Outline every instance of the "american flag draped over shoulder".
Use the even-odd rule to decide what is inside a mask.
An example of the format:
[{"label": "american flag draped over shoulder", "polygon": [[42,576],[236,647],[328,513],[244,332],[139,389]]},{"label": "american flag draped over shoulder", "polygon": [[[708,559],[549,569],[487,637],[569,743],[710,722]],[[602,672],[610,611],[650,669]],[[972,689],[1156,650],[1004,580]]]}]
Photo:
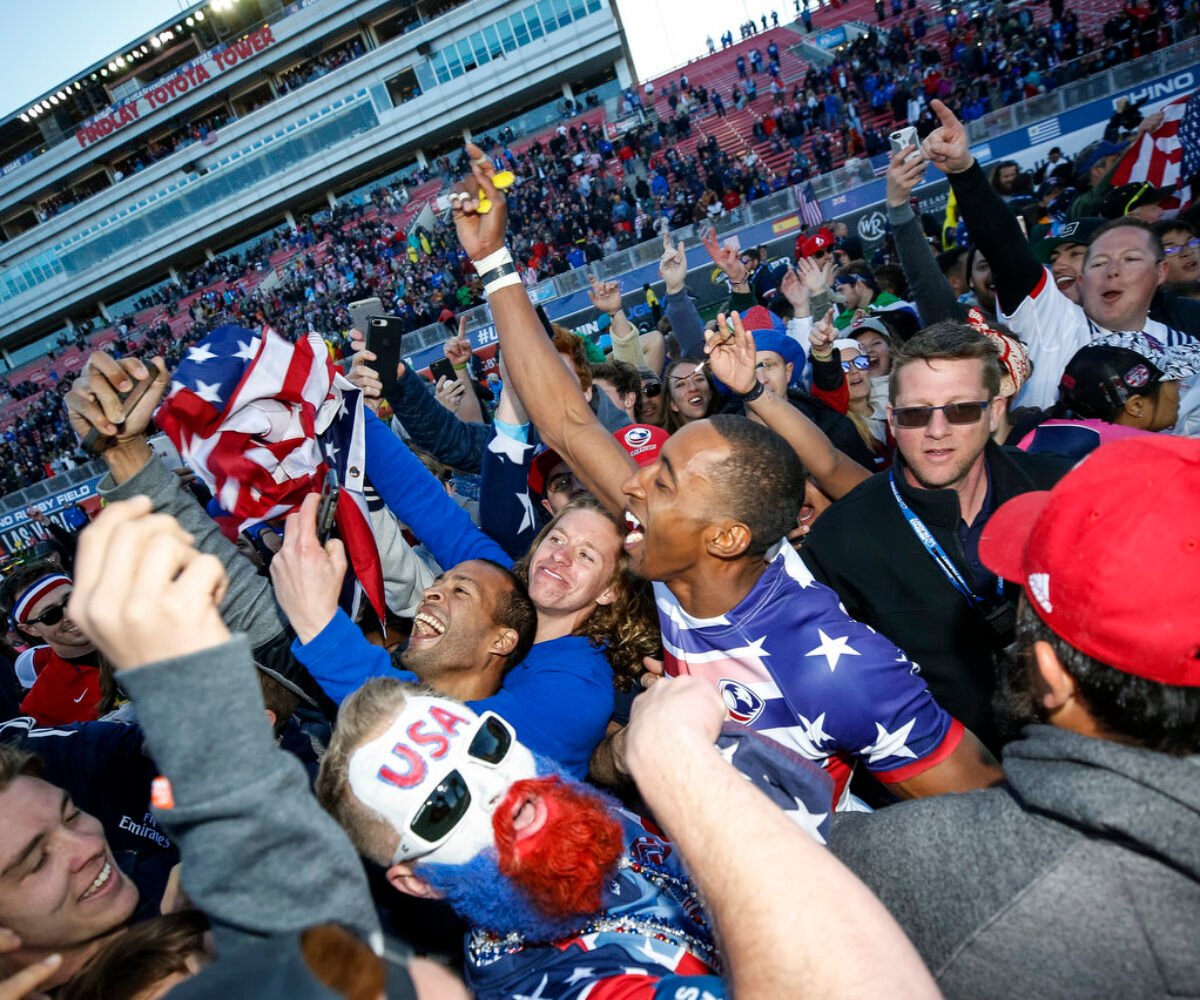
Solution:
[{"label": "american flag draped over shoulder", "polygon": [[354,572],[371,604],[381,616],[384,608],[382,572],[363,494],[365,475],[365,440],[361,392],[333,368],[324,340],[312,331],[293,345],[266,326],[260,335],[239,326],[227,325],[217,328],[189,350],[175,372],[170,392],[156,415],[156,422],[171,440],[188,466],[204,481],[222,508],[231,514],[238,531],[292,513],[309,493],[320,490],[328,469],[335,471],[341,486],[335,520]]},{"label": "american flag draped over shoulder", "polygon": [[1130,183],[1148,183],[1158,187],[1168,187],[1187,182],[1200,173],[1200,90],[1172,101],[1163,108],[1164,120],[1157,130],[1143,135],[1124,155],[1112,179],[1113,188]]}]

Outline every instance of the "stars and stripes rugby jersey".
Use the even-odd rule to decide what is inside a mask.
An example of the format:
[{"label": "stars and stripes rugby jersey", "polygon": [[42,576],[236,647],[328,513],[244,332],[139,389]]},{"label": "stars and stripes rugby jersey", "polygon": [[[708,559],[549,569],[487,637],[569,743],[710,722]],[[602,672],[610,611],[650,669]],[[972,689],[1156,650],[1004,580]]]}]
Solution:
[{"label": "stars and stripes rugby jersey", "polygon": [[667,676],[689,674],[712,680],[724,699],[731,718],[826,768],[835,785],[834,801],[840,804],[857,760],[882,782],[892,783],[913,777],[949,756],[961,739],[964,728],[934,701],[919,672],[919,667],[886,638],[848,616],[834,591],[817,581],[789,543],[783,542],[769,555],[769,565],[748,595],[726,615],[705,619],[690,617],[663,583],[655,583]]}]

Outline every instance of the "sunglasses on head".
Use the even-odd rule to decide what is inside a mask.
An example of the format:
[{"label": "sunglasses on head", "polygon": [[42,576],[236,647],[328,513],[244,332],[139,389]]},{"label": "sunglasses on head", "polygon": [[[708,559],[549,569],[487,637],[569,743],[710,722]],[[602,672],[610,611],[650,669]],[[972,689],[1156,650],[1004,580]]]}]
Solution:
[{"label": "sunglasses on head", "polygon": [[845,360],[841,361],[841,367],[845,373],[849,373],[852,367],[861,370],[867,370],[870,366],[871,362],[869,357],[860,354],[849,360]]},{"label": "sunglasses on head", "polygon": [[[410,823],[411,832],[434,847],[445,840],[465,815],[471,802],[469,786],[456,768],[448,773],[424,801]],[[482,724],[468,747],[468,756],[489,765],[497,765],[505,758],[513,743],[512,731],[494,714],[488,713],[483,717]]]},{"label": "sunglasses on head", "polygon": [[929,424],[935,411],[942,411],[948,423],[955,425],[966,425],[978,422],[982,417],[984,412],[990,404],[990,400],[952,403],[941,406],[922,406],[895,408],[892,412],[893,420],[898,427],[909,428],[922,428]]},{"label": "sunglasses on head", "polygon": [[51,606],[40,615],[36,617],[29,618],[24,624],[28,625],[33,624],[51,627],[58,625],[65,616],[68,599],[59,604]]}]

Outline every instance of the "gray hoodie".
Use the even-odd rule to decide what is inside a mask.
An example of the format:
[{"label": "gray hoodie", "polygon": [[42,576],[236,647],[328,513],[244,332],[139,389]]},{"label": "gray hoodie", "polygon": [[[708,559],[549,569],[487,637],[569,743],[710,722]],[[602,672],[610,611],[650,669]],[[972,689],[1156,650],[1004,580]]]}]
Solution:
[{"label": "gray hoodie", "polygon": [[1032,726],[1004,752],[1005,786],[899,804],[874,814],[841,814],[830,847],[881,898],[908,933],[948,998],[1050,997],[1200,997],[1200,757],[1177,758],[1047,726]]}]

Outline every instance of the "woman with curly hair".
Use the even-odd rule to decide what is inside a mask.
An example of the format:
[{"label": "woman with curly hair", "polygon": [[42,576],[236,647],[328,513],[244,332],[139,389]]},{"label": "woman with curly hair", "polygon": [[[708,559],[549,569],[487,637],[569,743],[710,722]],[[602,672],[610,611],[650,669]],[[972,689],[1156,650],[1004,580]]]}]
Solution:
[{"label": "woman with curly hair", "polygon": [[626,528],[595,499],[587,495],[570,502],[540,531],[526,554],[512,567],[515,574],[526,584],[538,614],[537,641],[557,633],[586,637],[594,647],[603,651],[611,666],[617,687],[627,691],[642,673],[644,657],[658,653],[661,642],[655,605],[650,585],[628,573],[628,557],[622,545]]}]

